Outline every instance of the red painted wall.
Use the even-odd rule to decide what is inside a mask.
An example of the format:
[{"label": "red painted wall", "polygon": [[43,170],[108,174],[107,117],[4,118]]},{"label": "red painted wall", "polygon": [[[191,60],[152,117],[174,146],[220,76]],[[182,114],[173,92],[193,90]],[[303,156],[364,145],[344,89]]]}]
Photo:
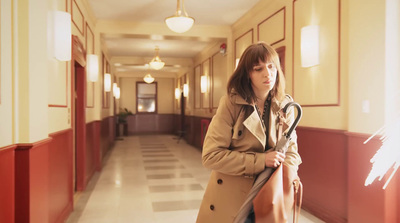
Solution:
[{"label": "red painted wall", "polygon": [[299,175],[304,187],[303,208],[307,210],[323,220],[330,222],[346,222],[347,214],[347,148],[346,137],[343,131],[302,127],[298,127],[297,130],[299,152],[303,162],[299,168]]},{"label": "red painted wall", "polygon": [[0,223],[14,223],[14,212],[15,198],[14,200],[15,192],[15,169],[14,164],[15,166],[14,160],[15,154],[14,149],[17,147],[14,145],[0,148],[0,203]]},{"label": "red painted wall", "polygon": [[365,180],[371,169],[372,165],[369,161],[381,146],[381,142],[375,138],[366,144],[362,143],[370,136],[368,135],[350,133],[348,139],[348,152],[349,150],[348,161],[349,171],[348,178],[349,183],[348,185],[349,195],[348,202],[348,221],[351,223],[356,223],[360,222],[367,223],[394,223],[399,222],[398,217],[397,206],[398,198],[396,178],[389,185],[384,191],[382,188],[385,181],[379,181],[375,180],[370,186],[364,186]]},{"label": "red painted wall", "polygon": [[299,151],[303,161],[299,169],[299,175],[304,186],[303,208],[307,210],[316,216],[327,222],[372,223],[399,223],[400,203],[400,173],[397,173],[393,180],[385,190],[382,189],[384,182],[377,181],[368,186],[364,186],[365,180],[370,171],[372,166],[370,160],[382,144],[378,139],[374,139],[366,144],[362,143],[370,136],[365,134],[351,133],[343,131],[304,127],[297,127]]},{"label": "red painted wall", "polygon": [[56,222],[64,222],[72,211],[73,207],[73,176],[72,169],[73,171],[72,133],[72,129],[67,129],[65,130],[50,134],[50,137],[53,139],[50,144],[49,155],[49,222],[55,223]]},{"label": "red painted wall", "polygon": [[102,167],[102,160],[101,143],[101,121],[95,121],[93,124],[93,136],[92,141],[93,139],[93,145],[95,149],[95,163],[96,169],[97,171],[101,171]]},{"label": "red painted wall", "polygon": [[86,142],[85,163],[85,171],[86,171],[85,175],[86,177],[85,182],[86,186],[93,175],[96,169],[96,159],[97,153],[100,149],[99,147],[95,148],[95,131],[96,133],[95,126],[96,128],[95,122],[91,122],[86,124]]},{"label": "red painted wall", "polygon": [[15,153],[15,221],[23,223],[30,222],[34,223],[39,222],[49,222],[49,151],[51,139],[49,138],[36,143],[22,144],[18,144]]},{"label": "red painted wall", "polygon": [[115,125],[113,116],[109,116],[111,117],[107,117],[102,120],[100,125],[100,141],[101,155],[102,159],[105,157],[108,152],[112,147],[114,143],[115,135],[115,129],[111,126],[114,125]]},{"label": "red painted wall", "polygon": [[[174,126],[175,122],[174,118],[175,114],[135,114],[127,117],[128,129],[128,134],[130,135],[148,133],[169,134],[176,133],[176,126]],[[178,127],[180,130],[180,125]]]}]

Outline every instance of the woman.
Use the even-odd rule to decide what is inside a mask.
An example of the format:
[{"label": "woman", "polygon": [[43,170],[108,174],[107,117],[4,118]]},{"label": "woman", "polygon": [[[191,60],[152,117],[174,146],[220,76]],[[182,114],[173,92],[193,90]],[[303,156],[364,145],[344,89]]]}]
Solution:
[{"label": "woman", "polygon": [[[257,175],[267,167],[277,168],[283,162],[297,170],[301,160],[297,150],[296,133],[292,132],[292,140],[285,154],[269,150],[277,144],[277,127],[279,110],[292,99],[289,95],[285,95],[285,80],[280,66],[278,54],[272,47],[263,42],[259,42],[248,47],[244,52],[236,69],[228,82],[227,90],[228,94],[221,98],[218,109],[210,124],[203,146],[202,161],[205,167],[212,169],[210,178],[200,209],[197,219],[197,223],[231,223],[245,199]],[[290,109],[284,122],[283,131],[287,129],[294,120],[293,109]]]}]

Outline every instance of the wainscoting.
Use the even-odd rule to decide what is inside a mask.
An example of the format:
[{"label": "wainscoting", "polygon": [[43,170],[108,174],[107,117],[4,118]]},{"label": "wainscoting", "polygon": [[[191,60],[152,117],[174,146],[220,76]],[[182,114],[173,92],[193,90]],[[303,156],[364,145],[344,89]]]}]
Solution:
[{"label": "wainscoting", "polygon": [[297,130],[299,152],[303,161],[299,168],[299,175],[304,187],[303,208],[318,217],[328,222],[346,222],[347,216],[347,139],[344,131],[312,128],[304,127],[298,127]]},{"label": "wainscoting", "polygon": [[176,133],[176,128],[174,120],[175,119],[173,114],[136,114],[127,117],[128,127],[128,135],[141,134],[154,134],[152,133],[161,134],[172,134]]},{"label": "wainscoting", "polygon": [[12,145],[0,148],[0,208],[0,222],[9,223],[14,223],[15,221],[14,213],[15,207],[15,196],[14,198],[15,190],[15,151],[16,145]]},{"label": "wainscoting", "polygon": [[[101,120],[100,129],[100,146],[101,150],[99,155],[100,160],[103,160],[103,158],[110,150],[113,147],[115,138],[115,120],[114,116],[110,116]],[[102,164],[101,166],[97,168],[101,168]]]},{"label": "wainscoting", "polygon": [[[72,129],[66,129],[61,131],[49,134],[49,138],[35,143],[20,144],[0,149],[0,179],[2,183],[0,185],[0,222],[46,222],[57,223],[65,221],[73,209],[73,196],[74,192],[73,177],[73,134]],[[84,176],[83,190],[97,169],[100,170],[102,165],[102,160],[104,156],[113,146],[115,135],[112,117],[108,117],[101,121],[94,121],[86,124],[86,135],[83,151],[77,161],[81,160],[83,168],[76,170],[77,175]],[[5,208],[3,206],[3,200],[7,200]],[[15,150],[15,160],[14,157],[14,148]]]},{"label": "wainscoting", "polygon": [[48,194],[49,202],[49,222],[63,222],[72,211],[73,207],[73,158],[72,135],[72,129],[66,129],[49,135],[52,139],[49,150],[49,196]]},{"label": "wainscoting", "polygon": [[49,203],[50,191],[49,186],[50,178],[49,169],[50,165],[49,160],[50,146],[52,139],[49,138],[35,143],[17,144],[17,147],[15,151],[15,222],[49,222],[49,210],[50,208]]},{"label": "wainscoting", "polygon": [[302,127],[297,128],[299,152],[303,160],[299,170],[299,174],[304,186],[303,208],[327,222],[374,223],[394,223],[399,222],[400,214],[400,183],[400,173],[396,173],[396,175],[386,190],[382,190],[383,182],[376,181],[372,185],[364,186],[365,181],[372,167],[370,160],[382,144],[376,137],[366,144],[362,143],[371,135],[336,130]]}]

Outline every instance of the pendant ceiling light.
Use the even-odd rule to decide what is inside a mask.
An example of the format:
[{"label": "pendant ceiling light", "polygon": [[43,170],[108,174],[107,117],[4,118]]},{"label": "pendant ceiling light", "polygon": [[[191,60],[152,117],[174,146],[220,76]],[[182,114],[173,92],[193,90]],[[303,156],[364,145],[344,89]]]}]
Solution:
[{"label": "pendant ceiling light", "polygon": [[152,74],[149,73],[145,75],[143,79],[145,82],[149,84],[154,82],[155,78],[150,75]]},{"label": "pendant ceiling light", "polygon": [[194,23],[194,18],[188,16],[184,6],[184,0],[182,0],[182,10],[181,11],[180,0],[177,0],[177,9],[174,15],[166,18],[165,21],[168,27],[168,28],[177,33],[183,33],[187,31],[191,28]]},{"label": "pendant ceiling light", "polygon": [[166,63],[162,62],[159,56],[159,49],[157,45],[155,49],[156,53],[155,51],[155,56],[151,61],[149,64],[152,69],[159,70],[163,68],[165,64]]}]

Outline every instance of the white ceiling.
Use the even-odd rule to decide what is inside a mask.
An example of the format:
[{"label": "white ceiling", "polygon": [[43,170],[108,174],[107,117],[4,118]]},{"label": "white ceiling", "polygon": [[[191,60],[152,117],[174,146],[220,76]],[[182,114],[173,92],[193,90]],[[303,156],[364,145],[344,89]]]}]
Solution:
[{"label": "white ceiling", "polygon": [[[167,36],[160,36],[126,33],[113,34],[102,31],[101,36],[102,40],[108,50],[110,57],[153,57],[155,52],[154,49],[158,45],[160,49],[159,54],[161,59],[166,58],[192,58],[213,42],[221,41],[221,38],[208,38],[204,39],[199,36],[183,36],[178,34]],[[171,16],[175,13],[177,5],[177,0],[86,0],[97,20],[102,20],[131,22],[136,24],[143,23],[165,25],[165,18]],[[187,0],[183,2],[188,15],[194,18],[195,22],[194,26],[198,25],[219,26],[230,26],[235,22],[256,4],[259,0]],[[142,71],[146,68],[141,64],[129,64],[121,63],[118,68],[120,71],[129,72]],[[180,64],[167,64],[167,66],[162,70],[168,72],[176,72]]]}]

